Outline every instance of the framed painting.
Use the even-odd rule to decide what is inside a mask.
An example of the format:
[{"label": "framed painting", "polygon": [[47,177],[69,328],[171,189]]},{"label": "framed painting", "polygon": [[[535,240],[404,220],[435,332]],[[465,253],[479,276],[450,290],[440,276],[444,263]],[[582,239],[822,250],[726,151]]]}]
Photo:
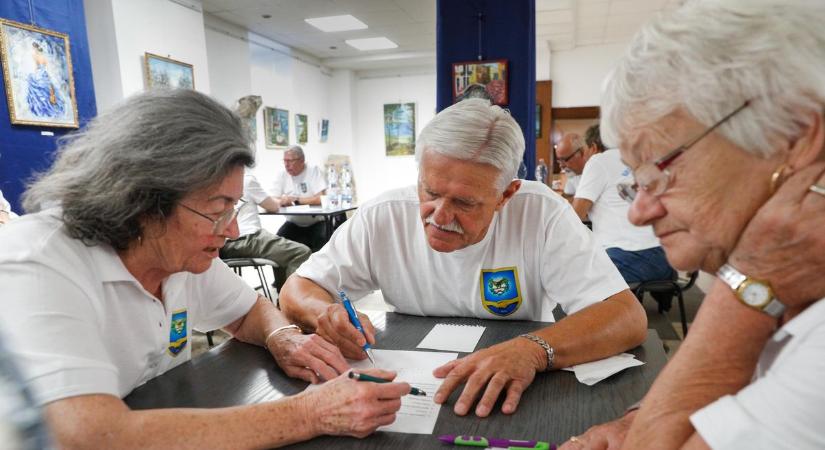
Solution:
[{"label": "framed painting", "polygon": [[541,137],[541,114],[542,112],[540,103],[536,103],[535,110],[535,138],[538,139]]},{"label": "framed painting", "polygon": [[2,67],[11,124],[74,128],[78,128],[78,115],[69,38],[65,34],[7,20],[0,19],[0,60]]},{"label": "framed painting", "polygon": [[407,156],[415,154],[415,103],[384,104],[384,127],[386,156]]},{"label": "framed painting", "polygon": [[281,148],[289,145],[289,111],[277,108],[265,107],[264,112],[265,142],[267,148]]},{"label": "framed painting", "polygon": [[306,144],[308,140],[308,120],[307,115],[303,114],[299,114],[295,113],[295,126],[296,140],[298,144]]},{"label": "framed painting", "polygon": [[455,102],[469,88],[476,85],[484,88],[494,104],[499,105],[506,105],[509,103],[508,90],[508,62],[505,58],[499,60],[477,61],[455,63],[452,65],[453,71],[453,98]]},{"label": "framed painting", "polygon": [[323,143],[327,142],[328,138],[329,124],[329,119],[321,119],[319,123],[319,142]]},{"label": "framed painting", "polygon": [[144,56],[144,69],[147,89],[158,88],[179,88],[194,89],[194,81],[193,66],[189,64],[146,52]]}]

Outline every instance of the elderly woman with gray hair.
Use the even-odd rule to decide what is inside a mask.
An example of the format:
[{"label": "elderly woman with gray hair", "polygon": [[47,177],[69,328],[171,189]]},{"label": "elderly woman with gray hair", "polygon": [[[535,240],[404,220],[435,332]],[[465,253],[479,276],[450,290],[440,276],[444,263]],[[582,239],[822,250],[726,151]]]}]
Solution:
[{"label": "elderly woman with gray hair", "polygon": [[635,184],[622,190],[633,203],[628,217],[637,225],[652,224],[673,266],[683,270],[701,269],[718,277],[705,298],[688,337],[642,401],[640,409],[571,439],[561,448],[683,448],[746,449],[763,448],[825,449],[822,419],[825,414],[825,238],[825,162],[825,3],[769,0],[720,0],[693,2],[643,28],[608,81],[603,99],[602,132],[607,141],[618,143],[624,161],[634,172]]},{"label": "elderly woman with gray hair", "polygon": [[[125,447],[263,448],[287,444],[322,434],[346,434],[363,436],[392,421],[409,386],[403,383],[355,383],[340,375],[349,367],[335,346],[290,324],[271,302],[258,295],[216,257],[226,239],[237,237],[236,204],[242,196],[244,168],[253,165],[253,154],[238,117],[214,101],[192,90],[144,92],[102,115],[65,141],[51,170],[39,176],[23,197],[27,215],[3,228],[0,238],[0,284],[3,288],[3,313],[0,325],[9,335],[9,348],[21,363],[38,403],[45,406],[46,419],[60,447],[108,448]],[[238,340],[265,347],[288,375],[313,382],[334,379],[319,389],[277,401],[242,407],[208,410],[158,410],[132,411],[120,400],[136,387],[191,358],[191,329],[211,330],[222,326]],[[392,378],[392,373],[377,371],[377,375]]]}]

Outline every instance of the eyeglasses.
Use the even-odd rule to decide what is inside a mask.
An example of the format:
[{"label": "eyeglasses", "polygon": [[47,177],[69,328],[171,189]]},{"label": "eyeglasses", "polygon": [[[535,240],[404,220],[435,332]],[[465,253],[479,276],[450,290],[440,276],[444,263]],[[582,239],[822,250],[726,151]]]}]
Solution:
[{"label": "eyeglasses", "polygon": [[719,120],[693,139],[669,152],[662,157],[652,162],[640,164],[633,172],[635,183],[621,183],[616,186],[621,198],[632,204],[640,189],[651,195],[657,197],[661,195],[669,188],[671,173],[667,168],[683,153],[750,104],[750,99],[736,109]]},{"label": "eyeglasses", "polygon": [[561,163],[566,163],[570,160],[578,153],[582,152],[583,148],[580,147],[580,148],[576,150],[566,157],[557,157],[557,160]]},{"label": "eyeglasses", "polygon": [[242,199],[231,209],[229,209],[220,214],[217,219],[213,219],[209,216],[185,205],[181,203],[178,205],[208,220],[213,223],[212,233],[216,235],[223,233],[237,216],[240,210],[245,206],[246,202]]},{"label": "eyeglasses", "polygon": [[289,158],[291,159],[284,158],[283,160],[285,164],[289,164],[297,162],[302,160],[302,158]]}]

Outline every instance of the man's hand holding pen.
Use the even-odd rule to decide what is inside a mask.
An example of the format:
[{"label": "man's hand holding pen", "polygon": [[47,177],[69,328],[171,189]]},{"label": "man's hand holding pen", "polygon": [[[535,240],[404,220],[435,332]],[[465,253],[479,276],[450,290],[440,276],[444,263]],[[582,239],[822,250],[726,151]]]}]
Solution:
[{"label": "man's hand holding pen", "polygon": [[341,303],[333,303],[318,317],[317,334],[336,345],[346,358],[360,360],[367,358],[363,348],[364,343],[375,344],[375,329],[367,316],[359,312],[357,315],[364,330],[363,334],[357,330],[350,320],[347,312]]}]

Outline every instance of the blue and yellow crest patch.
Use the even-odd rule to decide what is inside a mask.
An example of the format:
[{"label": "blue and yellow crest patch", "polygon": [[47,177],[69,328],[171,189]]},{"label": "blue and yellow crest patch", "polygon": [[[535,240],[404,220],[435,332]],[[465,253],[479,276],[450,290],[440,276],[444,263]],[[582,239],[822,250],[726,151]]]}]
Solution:
[{"label": "blue and yellow crest patch", "polygon": [[493,314],[500,316],[508,316],[517,310],[521,304],[522,300],[520,293],[520,288],[517,267],[508,267],[498,269],[488,270],[482,269],[480,277],[480,288],[482,305],[485,309]]},{"label": "blue and yellow crest patch", "polygon": [[188,341],[187,324],[187,309],[181,309],[173,312],[170,325],[170,336],[168,350],[172,356],[176,356],[185,348]]}]

